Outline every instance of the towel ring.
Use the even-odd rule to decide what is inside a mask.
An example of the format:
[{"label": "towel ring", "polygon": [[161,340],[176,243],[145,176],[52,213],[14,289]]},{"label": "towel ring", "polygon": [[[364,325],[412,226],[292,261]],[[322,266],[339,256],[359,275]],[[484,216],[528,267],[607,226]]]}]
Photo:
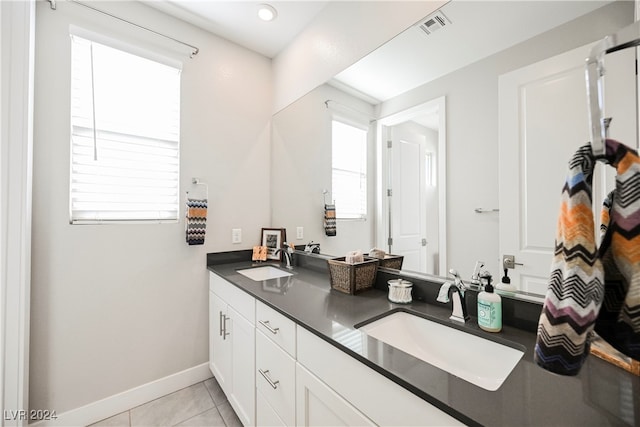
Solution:
[{"label": "towel ring", "polygon": [[327,194],[329,194],[329,191],[325,189],[321,192],[323,193],[323,197],[324,205],[333,204],[335,204],[335,201],[333,201],[330,203],[327,202]]},{"label": "towel ring", "polygon": [[[195,186],[199,186],[197,185],[204,186],[205,195],[204,199],[208,199],[208,186],[207,184],[202,182],[197,178],[193,177],[195,178],[192,178],[192,185]],[[190,193],[189,189],[188,191],[187,189],[186,194],[189,195]]]}]

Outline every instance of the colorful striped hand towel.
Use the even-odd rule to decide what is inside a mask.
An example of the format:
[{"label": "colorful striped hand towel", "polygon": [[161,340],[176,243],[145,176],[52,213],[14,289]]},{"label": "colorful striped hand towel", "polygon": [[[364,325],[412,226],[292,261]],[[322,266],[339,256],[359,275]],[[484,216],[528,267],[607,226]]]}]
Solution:
[{"label": "colorful striped hand towel", "polygon": [[323,225],[325,230],[325,234],[328,236],[336,236],[336,216],[335,205],[331,204],[325,204],[324,209],[324,221]]},{"label": "colorful striped hand towel", "polygon": [[640,159],[635,151],[614,140],[606,140],[605,162],[617,168],[616,189],[606,202],[601,219],[609,223],[600,229],[605,233],[599,249],[596,247],[592,209],[592,181],[595,159],[588,144],[578,149],[569,163],[569,171],[562,193],[562,200],[549,285],[539,322],[534,358],[537,364],[547,370],[564,375],[577,375],[589,352],[590,340],[594,330],[615,348],[636,359],[640,358]]},{"label": "colorful striped hand towel", "polygon": [[206,199],[195,199],[187,198],[186,205],[186,242],[190,245],[204,245],[206,229],[206,222],[208,203]]}]

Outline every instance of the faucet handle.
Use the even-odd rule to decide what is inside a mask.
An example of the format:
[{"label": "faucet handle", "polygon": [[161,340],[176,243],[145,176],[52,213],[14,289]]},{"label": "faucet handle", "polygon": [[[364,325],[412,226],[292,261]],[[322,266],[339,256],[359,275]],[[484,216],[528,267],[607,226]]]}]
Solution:
[{"label": "faucet handle", "polygon": [[463,283],[457,270],[453,269],[450,269],[448,273],[454,277],[454,285],[462,291],[466,290],[466,285]]},{"label": "faucet handle", "polygon": [[443,303],[448,303],[450,300],[449,295],[449,291],[450,287],[452,284],[450,282],[446,282],[441,285],[437,298],[437,301]]},{"label": "faucet handle", "polygon": [[471,278],[472,278],[472,282],[475,283],[479,280],[480,274],[485,264],[483,261],[476,261],[473,272]]}]

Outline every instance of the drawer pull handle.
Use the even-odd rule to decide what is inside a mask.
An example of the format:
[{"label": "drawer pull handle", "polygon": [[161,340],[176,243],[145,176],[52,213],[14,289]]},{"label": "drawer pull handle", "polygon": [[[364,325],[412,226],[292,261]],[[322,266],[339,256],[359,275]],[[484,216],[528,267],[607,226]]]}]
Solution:
[{"label": "drawer pull handle", "polygon": [[279,330],[280,329],[276,327],[276,328],[271,327],[268,320],[266,321],[261,321],[260,319],[259,323],[269,330],[272,334],[277,334]]},{"label": "drawer pull handle", "polygon": [[219,336],[223,336],[223,326],[224,322],[223,317],[224,316],[222,311],[220,311],[219,314]]},{"label": "drawer pull handle", "polygon": [[269,376],[269,370],[267,370],[263,371],[262,369],[258,369],[259,372],[263,377],[270,385],[273,389],[277,389],[278,383],[279,385],[279,380],[273,381]]},{"label": "drawer pull handle", "polygon": [[223,338],[223,340],[226,340],[226,337],[231,334],[227,331],[226,325],[227,327],[226,322],[229,318],[229,317],[225,315],[220,310],[220,334]]}]

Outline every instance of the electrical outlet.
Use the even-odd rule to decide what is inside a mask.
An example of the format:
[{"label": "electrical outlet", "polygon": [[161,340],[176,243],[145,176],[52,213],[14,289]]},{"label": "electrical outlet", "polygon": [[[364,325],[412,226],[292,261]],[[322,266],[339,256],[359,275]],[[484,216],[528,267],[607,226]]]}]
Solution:
[{"label": "electrical outlet", "polygon": [[234,229],[232,229],[232,244],[238,244],[242,242],[242,230],[238,228]]},{"label": "electrical outlet", "polygon": [[304,237],[303,227],[299,226],[298,226],[296,230],[296,238],[299,239],[303,239]]}]

